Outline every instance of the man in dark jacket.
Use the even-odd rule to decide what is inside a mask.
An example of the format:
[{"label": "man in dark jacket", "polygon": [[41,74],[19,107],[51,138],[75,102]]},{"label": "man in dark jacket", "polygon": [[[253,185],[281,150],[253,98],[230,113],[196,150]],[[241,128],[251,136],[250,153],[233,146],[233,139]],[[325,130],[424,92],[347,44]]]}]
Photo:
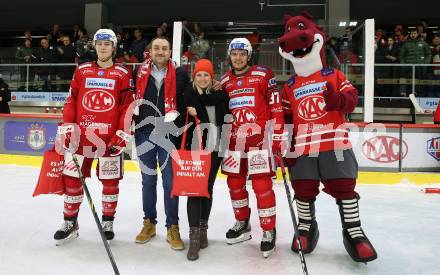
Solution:
[{"label": "man in dark jacket", "polygon": [[[411,30],[409,37],[409,40],[405,41],[400,50],[400,54],[399,59],[402,64],[431,64],[431,51],[429,45],[422,39],[420,39],[417,30]],[[417,66],[415,69],[415,79],[426,79],[427,67],[421,66]],[[406,67],[402,67],[403,75],[407,78],[412,78],[411,66]],[[408,92],[409,88],[407,84],[406,92]],[[403,93],[401,94],[404,96],[407,94]]]},{"label": "man in dark jacket", "polygon": [[9,114],[10,113],[10,109],[9,108],[8,103],[11,99],[11,94],[8,85],[3,81],[2,76],[0,73],[0,113],[5,113]]},{"label": "man in dark jacket", "polygon": [[[43,37],[40,42],[41,47],[37,49],[36,54],[36,59],[38,63],[45,64],[50,64],[55,63],[56,58],[55,52],[53,46],[49,46],[49,42],[47,38]],[[50,85],[50,81],[52,81],[56,79],[54,67],[50,66],[43,65],[36,68],[37,73],[39,77],[43,80],[43,84],[42,91],[49,91],[54,90],[54,84]]]},{"label": "man in dark jacket", "polygon": [[136,243],[146,243],[156,235],[157,212],[156,207],[157,196],[156,192],[157,178],[157,167],[158,161],[162,174],[162,183],[164,190],[164,194],[167,234],[167,241],[173,250],[184,250],[184,245],[180,237],[178,222],[178,197],[170,198],[173,182],[173,175],[170,152],[180,144],[180,131],[183,125],[185,110],[183,98],[183,93],[189,81],[188,74],[181,68],[175,68],[173,63],[170,59],[171,53],[171,43],[165,38],[157,38],[152,40],[152,48],[151,52],[152,60],[151,64],[146,64],[138,70],[136,81],[136,96],[137,102],[143,101],[134,110],[135,115],[134,119],[136,124],[135,138],[137,153],[142,174],[142,192],[144,217],[142,231],[136,236]]},{"label": "man in dark jacket", "polygon": [[[62,40],[63,46],[57,47],[58,55],[58,61],[61,63],[74,63],[76,55],[75,50],[68,35],[63,35]],[[72,66],[63,66],[59,67],[58,72],[59,77],[64,81],[61,91],[68,91],[75,67],[76,66],[70,65]]]}]

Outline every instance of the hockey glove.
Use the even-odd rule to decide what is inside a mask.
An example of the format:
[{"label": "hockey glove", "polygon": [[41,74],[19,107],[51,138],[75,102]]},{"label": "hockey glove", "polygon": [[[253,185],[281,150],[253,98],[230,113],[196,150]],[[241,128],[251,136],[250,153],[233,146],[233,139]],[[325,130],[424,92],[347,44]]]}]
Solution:
[{"label": "hockey glove", "polygon": [[109,152],[110,156],[115,156],[120,155],[123,151],[123,150],[129,141],[131,137],[132,136],[128,134],[121,130],[118,130],[115,135],[111,138],[110,142],[107,145],[107,151]]}]

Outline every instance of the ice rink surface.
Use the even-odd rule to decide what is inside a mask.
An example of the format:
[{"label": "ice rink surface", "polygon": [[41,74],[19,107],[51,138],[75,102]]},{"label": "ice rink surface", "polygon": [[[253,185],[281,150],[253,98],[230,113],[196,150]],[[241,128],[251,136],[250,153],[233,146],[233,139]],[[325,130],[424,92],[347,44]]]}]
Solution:
[{"label": "ice rink surface", "polygon": [[[231,246],[225,243],[225,232],[235,223],[225,180],[218,180],[215,185],[214,198],[208,233],[209,247],[201,251],[199,260],[190,263],[186,258],[186,251],[173,251],[166,242],[166,230],[164,226],[163,195],[161,183],[158,183],[158,217],[157,236],[145,245],[135,244],[134,240],[142,225],[141,180],[139,173],[127,173],[121,183],[118,209],[114,227],[116,236],[111,247],[121,274],[301,274],[299,256],[290,251],[293,229],[283,184],[275,184],[277,203],[277,248],[268,260],[260,255],[259,246],[262,234],[259,226],[254,193],[250,189],[250,204],[253,210],[251,219],[253,239],[247,242]],[[440,194],[424,194],[419,186],[402,185],[359,185],[356,190],[361,194],[360,211],[363,228],[378,252],[378,259],[366,265],[352,262],[342,244],[341,227],[337,206],[333,198],[322,192],[317,200],[317,219],[321,235],[314,253],[306,256],[309,274],[329,275],[360,274],[440,274]],[[0,275],[19,274],[113,274],[112,269],[86,200],[82,204],[79,218],[80,234],[79,238],[61,247],[56,247],[52,236],[62,223],[63,198],[55,195],[31,197],[39,174],[38,168],[1,165],[0,170]],[[186,213],[186,198],[180,198],[180,225],[182,238],[188,247],[188,227]],[[101,207],[101,185],[94,175],[88,182],[99,216]]]}]

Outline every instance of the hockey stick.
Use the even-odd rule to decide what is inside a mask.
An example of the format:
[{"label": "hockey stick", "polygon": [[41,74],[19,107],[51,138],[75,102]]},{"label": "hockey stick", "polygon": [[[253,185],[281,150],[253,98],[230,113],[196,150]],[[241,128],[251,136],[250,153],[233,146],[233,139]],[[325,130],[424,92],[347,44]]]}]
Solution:
[{"label": "hockey stick", "polygon": [[79,178],[82,184],[84,190],[91,210],[99,232],[105,248],[107,252],[109,258],[115,274],[118,275],[120,274],[114,258],[111,251],[109,244],[104,234],[100,221],[96,212],[94,204],[91,197],[90,193],[86,184],[78,162],[78,160],[75,154],[72,154],[72,158],[78,172]]},{"label": "hockey stick", "polygon": [[308,275],[308,272],[304,254],[299,236],[298,223],[297,225],[296,216],[293,207],[292,203],[293,203],[291,196],[290,189],[287,183],[285,167],[281,155],[276,156],[280,160],[277,162],[279,162],[281,170],[287,197],[291,216],[295,233],[298,237],[297,239],[298,249],[300,259],[302,267],[302,270],[304,275]]},{"label": "hockey stick", "polygon": [[409,97],[417,113],[424,114],[431,114],[435,111],[431,110],[423,109],[418,102],[414,94],[410,94]]}]

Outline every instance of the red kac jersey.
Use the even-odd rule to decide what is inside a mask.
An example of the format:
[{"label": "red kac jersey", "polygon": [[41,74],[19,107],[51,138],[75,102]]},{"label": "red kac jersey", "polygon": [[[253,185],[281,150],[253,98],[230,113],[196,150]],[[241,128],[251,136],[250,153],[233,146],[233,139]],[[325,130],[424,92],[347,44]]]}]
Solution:
[{"label": "red kac jersey", "polygon": [[327,89],[327,82],[331,83],[336,92],[343,93],[356,91],[356,90],[341,71],[334,69],[324,69],[306,77],[294,76],[289,79],[284,86],[282,93],[283,107],[286,115],[293,115],[295,152],[301,155],[339,149],[347,149],[352,147],[348,137],[348,132],[343,126],[345,119],[345,113],[338,111],[330,111],[328,112],[324,109],[326,104],[322,93]]},{"label": "red kac jersey", "polygon": [[232,127],[232,138],[236,137],[239,127],[246,124],[257,124],[261,129],[261,134],[264,134],[267,121],[274,119],[276,124],[274,134],[280,134],[283,132],[284,120],[280,94],[277,87],[276,80],[272,71],[268,67],[253,65],[245,74],[237,76],[231,70],[222,77],[221,82],[223,89],[228,95],[230,99],[229,104],[229,109],[233,115],[234,119]]},{"label": "red kac jersey", "polygon": [[[109,68],[101,68],[94,62],[89,62],[81,65],[76,68],[70,87],[70,94],[64,106],[63,117],[64,123],[75,123],[79,126],[82,136],[88,133],[93,133],[97,136],[102,138],[106,143],[119,129],[129,133],[131,122],[131,112],[129,108],[134,99],[134,86],[130,71],[120,65],[115,64]],[[107,134],[99,133],[98,128],[108,128]]]}]

